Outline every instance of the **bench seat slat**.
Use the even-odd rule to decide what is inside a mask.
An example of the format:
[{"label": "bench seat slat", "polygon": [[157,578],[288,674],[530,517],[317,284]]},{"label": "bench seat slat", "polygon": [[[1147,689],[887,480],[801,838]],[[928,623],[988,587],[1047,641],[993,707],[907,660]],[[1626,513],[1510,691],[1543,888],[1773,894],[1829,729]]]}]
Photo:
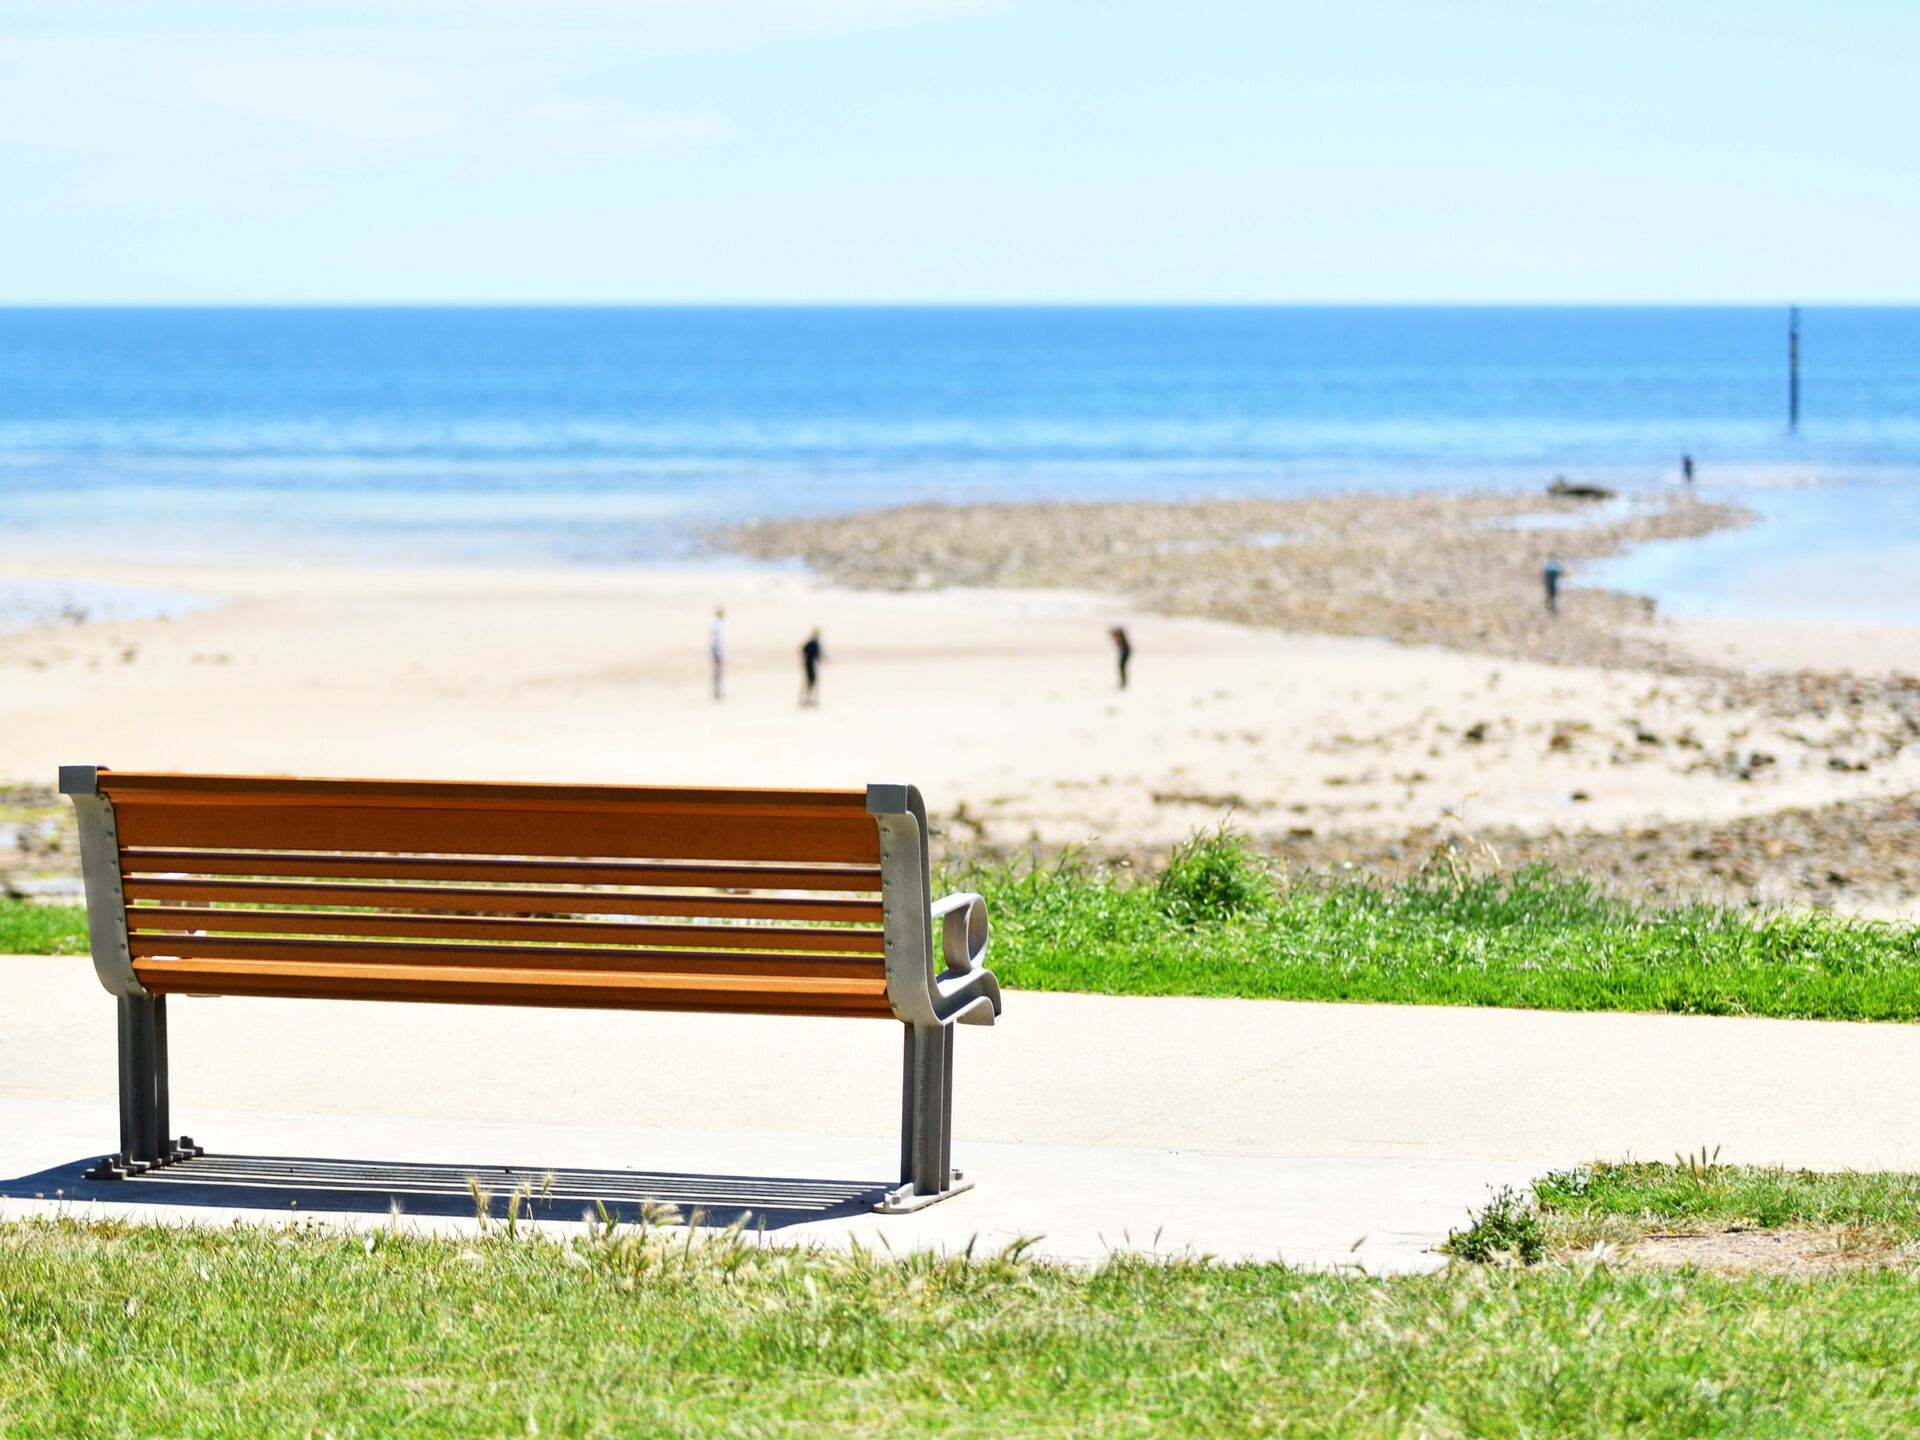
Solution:
[{"label": "bench seat slat", "polygon": [[[233,935],[275,935],[386,936],[426,940],[520,942],[649,947],[675,946],[760,951],[821,951],[878,955],[884,951],[884,934],[878,929],[812,928],[761,925],[684,923],[644,924],[567,919],[537,919],[384,913],[234,909],[172,908],[133,905],[126,908],[127,924],[144,944],[147,932],[203,932]],[[178,937],[163,937],[163,943],[178,946]]]},{"label": "bench seat slat", "polygon": [[860,791],[727,791],[405,782],[294,780],[101,772],[98,786],[113,804],[120,841],[125,846],[193,846],[260,849],[378,850],[438,854],[693,860],[872,863],[879,861],[878,831]]},{"label": "bench seat slat", "polygon": [[146,933],[129,936],[137,976],[147,963],[186,957],[260,964],[402,964],[451,969],[475,965],[531,972],[578,970],[652,970],[762,976],[774,980],[790,975],[884,976],[883,956],[833,953],[641,948],[583,948],[552,945],[501,945],[421,942],[408,940],[295,937],[242,937]]},{"label": "bench seat slat", "polygon": [[496,781],[330,778],[139,771],[100,768],[98,786],[115,801],[162,798],[183,802],[284,806],[317,802],[448,811],[468,807],[493,808],[504,801],[520,809],[582,812],[640,807],[719,811],[733,814],[846,812],[865,813],[865,792],[855,789],[640,786],[592,783],[563,784]]},{"label": "bench seat slat", "polygon": [[413,965],[308,964],[263,966],[241,961],[193,958],[140,963],[141,979],[152,993],[212,993],[227,995],[697,1011],[889,1018],[884,978],[858,979],[848,977],[695,975],[674,972],[614,973],[595,971],[542,971],[535,977],[521,970]]},{"label": "bench seat slat", "polygon": [[135,878],[123,882],[123,896],[130,902],[223,903],[306,906],[344,906],[422,911],[481,912],[536,916],[574,913],[812,921],[879,924],[884,914],[879,900],[751,895],[713,895],[547,889],[509,889],[462,886],[328,884],[321,882],[161,878]]},{"label": "bench seat slat", "polygon": [[699,864],[662,861],[539,860],[508,858],[474,860],[440,856],[360,855],[161,848],[129,845],[121,853],[125,875],[225,875],[408,881],[443,881],[495,884],[647,885],[664,887],[841,892],[878,892],[882,886],[878,866],[719,863]]},{"label": "bench seat slat", "polygon": [[878,858],[878,834],[873,822],[864,815],[832,820],[778,816],[729,817],[643,813],[540,814],[504,809],[445,812],[417,808],[370,813],[348,806],[283,808],[115,801],[116,823],[124,843],[139,845],[180,845],[260,848],[373,849],[454,854],[724,860],[870,862]]}]

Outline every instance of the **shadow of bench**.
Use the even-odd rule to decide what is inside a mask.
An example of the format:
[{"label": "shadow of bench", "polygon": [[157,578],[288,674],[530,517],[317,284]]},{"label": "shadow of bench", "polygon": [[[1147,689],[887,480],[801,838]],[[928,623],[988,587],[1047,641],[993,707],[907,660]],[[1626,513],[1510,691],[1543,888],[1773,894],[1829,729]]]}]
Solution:
[{"label": "shadow of bench", "polygon": [[719,1229],[738,1223],[751,1230],[773,1231],[797,1224],[869,1213],[893,1182],[520,1166],[439,1164],[390,1161],[202,1153],[125,1179],[97,1180],[86,1175],[92,1156],[0,1183],[0,1198],[277,1211],[298,1214],[347,1213],[473,1219],[483,1206],[493,1219],[505,1219],[517,1195],[521,1219],[575,1221],[601,1213],[620,1223],[637,1223],[646,1212],[671,1206],[681,1221]]}]

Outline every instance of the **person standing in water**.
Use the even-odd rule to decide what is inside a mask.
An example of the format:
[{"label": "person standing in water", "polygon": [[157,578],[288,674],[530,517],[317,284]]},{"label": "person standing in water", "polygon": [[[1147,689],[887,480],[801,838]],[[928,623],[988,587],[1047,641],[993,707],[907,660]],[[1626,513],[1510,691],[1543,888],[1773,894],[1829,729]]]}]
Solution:
[{"label": "person standing in water", "polygon": [[801,648],[801,655],[803,670],[803,688],[801,702],[803,708],[817,706],[819,666],[827,660],[821,641],[821,631],[816,627]]},{"label": "person standing in water", "polygon": [[1694,459],[1689,452],[1682,455],[1682,471],[1684,484],[1690,489],[1693,485],[1695,473]]},{"label": "person standing in water", "polygon": [[1543,576],[1547,613],[1558,616],[1558,591],[1563,569],[1556,556],[1549,555],[1543,568]]},{"label": "person standing in water", "polygon": [[1128,670],[1132,649],[1126,630],[1122,626],[1111,627],[1110,636],[1116,650],[1119,684],[1119,689],[1126,690],[1128,683]]},{"label": "person standing in water", "polygon": [[724,670],[726,657],[726,630],[724,609],[716,606],[710,626],[710,652],[712,671],[712,691],[714,701],[720,701],[723,697]]}]

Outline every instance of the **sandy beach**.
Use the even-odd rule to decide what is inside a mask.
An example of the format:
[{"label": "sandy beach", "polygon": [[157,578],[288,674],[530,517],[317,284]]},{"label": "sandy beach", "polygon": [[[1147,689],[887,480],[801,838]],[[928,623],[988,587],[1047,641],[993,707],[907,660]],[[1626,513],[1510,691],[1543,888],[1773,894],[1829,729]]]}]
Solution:
[{"label": "sandy beach", "polygon": [[[1769,814],[1859,815],[1814,848],[1899,847],[1920,782],[1920,750],[1868,702],[1920,648],[1920,632],[1813,627],[1794,641],[1866,687],[1861,704],[1809,702],[1804,673],[1673,662],[1670,657],[1729,643],[1724,634],[1646,620],[1641,606],[1569,594],[1569,613],[1625,614],[1627,641],[1599,620],[1597,663],[1569,663],[1163,612],[1158,597],[1008,586],[864,588],[796,569],[746,565],[505,571],[315,567],[115,567],[45,557],[7,563],[8,579],[109,580],[215,602],[160,619],[65,618],[0,634],[0,777],[30,799],[64,761],[144,768],[671,783],[850,785],[901,777],[923,786],[949,844],[995,854],[1084,843],[1117,855],[1148,856],[1225,817],[1301,863],[1415,863],[1430,843],[1463,832],[1579,864],[1588,848],[1617,876],[1659,861],[1673,885],[1711,873],[1712,838],[1635,853],[1617,837],[1679,828],[1732,837],[1722,880],[1767,895],[1767,859]],[[1882,884],[1856,854],[1857,885],[1842,858],[1815,856],[1816,899],[1895,905],[1914,881],[1894,866]],[[828,654],[819,709],[800,707],[797,646],[817,624]],[[709,694],[707,622],[716,604],[729,614],[727,698]],[[1125,625],[1135,650],[1131,688],[1118,689],[1108,627]],[[1624,642],[1664,657],[1657,668],[1622,663]],[[13,865],[59,866],[60,856],[22,854]],[[1347,601],[1357,616],[1368,592],[1362,578]]]}]

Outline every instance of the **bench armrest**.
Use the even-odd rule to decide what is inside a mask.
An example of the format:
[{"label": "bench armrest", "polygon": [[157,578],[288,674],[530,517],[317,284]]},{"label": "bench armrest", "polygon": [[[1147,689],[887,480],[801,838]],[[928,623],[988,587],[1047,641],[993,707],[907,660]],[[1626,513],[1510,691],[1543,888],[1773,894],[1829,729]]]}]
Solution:
[{"label": "bench armrest", "polygon": [[[914,1026],[991,1025],[1002,1009],[998,981],[984,963],[990,931],[982,897],[966,892],[931,901],[928,859],[928,832],[924,804],[915,786],[873,784],[868,791],[868,809],[880,828],[888,1000],[896,1017]],[[940,930],[940,968],[936,974],[933,931]]]},{"label": "bench armrest", "polygon": [[944,1021],[955,1024],[992,1025],[1002,1009],[998,980],[984,965],[990,930],[984,899],[972,892],[959,892],[934,903],[931,910],[931,920],[941,928],[944,970],[933,979]]},{"label": "bench armrest", "polygon": [[931,910],[931,919],[941,927],[942,953],[947,973],[962,974],[981,967],[985,958],[990,931],[986,906],[982,897],[972,892],[957,892],[935,902]]},{"label": "bench armrest", "polygon": [[62,765],[59,770],[60,791],[71,799],[77,817],[91,954],[97,977],[108,992],[118,998],[145,998],[148,993],[133,970],[126,918],[117,824],[112,802],[100,791],[98,777],[102,767],[87,765]]}]

